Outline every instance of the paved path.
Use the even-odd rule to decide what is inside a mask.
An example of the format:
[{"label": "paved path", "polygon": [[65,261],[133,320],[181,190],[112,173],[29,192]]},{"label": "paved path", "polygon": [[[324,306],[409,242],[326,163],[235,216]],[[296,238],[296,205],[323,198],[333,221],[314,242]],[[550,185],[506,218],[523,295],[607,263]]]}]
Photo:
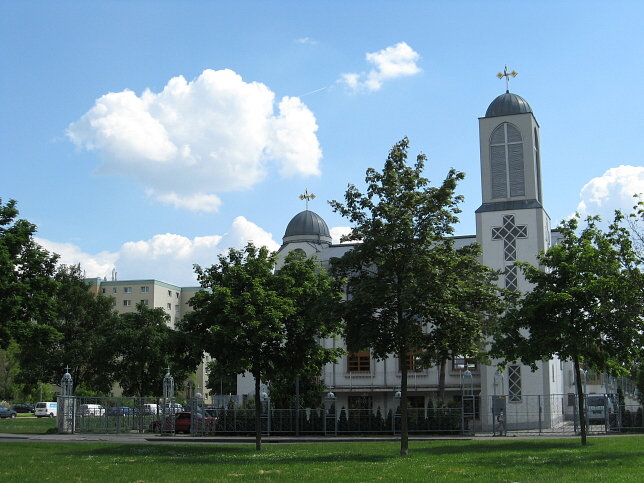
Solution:
[{"label": "paved path", "polygon": [[[12,434],[0,433],[0,442],[10,443],[33,442],[67,442],[132,443],[156,444],[173,443],[220,444],[255,444],[255,437],[218,436],[211,437],[173,436],[162,436],[136,433],[126,434]],[[348,437],[316,437],[262,436],[262,443],[271,444],[343,442],[362,442],[369,441],[396,442],[400,440],[399,436]],[[410,436],[409,441],[468,440],[517,439],[579,438],[579,435],[558,433],[540,434],[522,433],[514,434],[510,433],[507,437],[495,437],[490,433],[481,433],[474,436]],[[592,434],[588,437],[619,436],[623,434]]]}]

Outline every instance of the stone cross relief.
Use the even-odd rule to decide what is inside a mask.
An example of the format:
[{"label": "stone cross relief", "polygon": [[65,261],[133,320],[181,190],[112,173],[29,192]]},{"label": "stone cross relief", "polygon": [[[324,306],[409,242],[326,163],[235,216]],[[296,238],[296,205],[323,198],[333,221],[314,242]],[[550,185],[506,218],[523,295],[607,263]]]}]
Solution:
[{"label": "stone cross relief", "polygon": [[506,288],[512,290],[517,290],[517,270],[515,266],[507,264],[516,261],[516,240],[520,238],[524,239],[528,237],[527,225],[516,225],[514,215],[503,215],[503,223],[501,227],[492,227],[492,240],[503,240],[504,261],[506,262],[505,281]]}]

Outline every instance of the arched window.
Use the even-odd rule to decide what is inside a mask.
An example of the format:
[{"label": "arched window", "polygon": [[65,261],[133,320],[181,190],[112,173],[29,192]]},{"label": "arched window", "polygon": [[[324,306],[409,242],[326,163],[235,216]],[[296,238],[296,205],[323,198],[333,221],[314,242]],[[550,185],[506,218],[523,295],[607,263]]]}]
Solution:
[{"label": "arched window", "polygon": [[523,144],[521,135],[519,131],[514,125],[507,123],[502,123],[493,132],[490,139],[491,178],[492,190],[492,198],[507,198],[509,192],[509,197],[521,196],[525,195],[524,167],[523,156]]}]

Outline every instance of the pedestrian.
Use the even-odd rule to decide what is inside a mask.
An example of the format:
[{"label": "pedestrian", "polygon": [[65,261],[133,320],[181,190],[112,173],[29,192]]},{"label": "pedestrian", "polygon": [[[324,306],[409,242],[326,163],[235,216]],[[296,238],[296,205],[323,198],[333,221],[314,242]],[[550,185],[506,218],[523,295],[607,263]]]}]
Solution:
[{"label": "pedestrian", "polygon": [[497,420],[499,424],[499,434],[502,436],[507,436],[506,421],[504,410],[502,409],[497,417]]}]

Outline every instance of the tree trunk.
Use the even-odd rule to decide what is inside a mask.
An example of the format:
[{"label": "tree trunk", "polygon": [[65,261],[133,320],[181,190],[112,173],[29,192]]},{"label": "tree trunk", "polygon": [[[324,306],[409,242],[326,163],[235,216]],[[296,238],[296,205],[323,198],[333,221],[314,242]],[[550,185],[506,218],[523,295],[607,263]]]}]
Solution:
[{"label": "tree trunk", "polygon": [[255,414],[256,436],[256,450],[261,451],[262,444],[261,439],[261,421],[262,403],[260,395],[260,373],[256,373],[258,374],[253,374],[255,379]]},{"label": "tree trunk", "polygon": [[581,444],[586,445],[587,434],[586,433],[586,414],[584,402],[584,394],[583,387],[581,379],[581,374],[579,360],[577,356],[573,357],[575,377],[578,397],[579,418],[581,430]]},{"label": "tree trunk", "polygon": [[399,362],[401,366],[401,398],[400,402],[401,412],[401,448],[400,452],[401,456],[406,456],[408,453],[408,419],[407,384],[408,365],[407,364],[407,351],[399,353]]},{"label": "tree trunk", "polygon": [[439,379],[438,388],[438,398],[441,402],[445,400],[445,382],[446,372],[447,358],[442,358],[440,365]]}]

